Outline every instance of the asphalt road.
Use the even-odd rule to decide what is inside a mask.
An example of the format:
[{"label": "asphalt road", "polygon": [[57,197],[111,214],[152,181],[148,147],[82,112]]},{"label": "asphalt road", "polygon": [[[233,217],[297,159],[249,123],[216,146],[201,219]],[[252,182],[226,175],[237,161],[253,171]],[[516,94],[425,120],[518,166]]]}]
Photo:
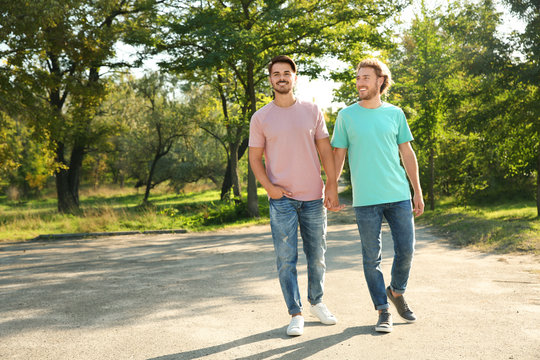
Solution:
[{"label": "asphalt road", "polygon": [[[538,359],[540,354],[540,261],[534,256],[485,254],[451,247],[424,228],[417,228],[417,249],[407,295],[407,300],[419,318],[416,324],[407,324],[394,313],[394,331],[389,334],[378,334],[372,329],[378,317],[372,306],[362,272],[360,242],[349,212],[331,216],[329,223],[326,284],[324,301],[340,321],[334,326],[322,325],[306,312],[305,334],[291,339],[284,333],[289,319],[279,288],[269,226],[257,226],[207,233],[102,237],[87,239],[0,244],[0,359],[266,359]],[[391,240],[385,227],[384,242],[384,271],[388,281],[392,252]],[[298,269],[303,303],[307,303],[305,258],[301,255]]]}]

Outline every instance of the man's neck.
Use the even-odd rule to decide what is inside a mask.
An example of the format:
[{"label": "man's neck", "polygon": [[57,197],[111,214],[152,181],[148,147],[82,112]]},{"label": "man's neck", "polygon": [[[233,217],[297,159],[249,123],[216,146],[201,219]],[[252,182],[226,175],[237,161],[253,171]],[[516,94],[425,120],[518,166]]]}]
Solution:
[{"label": "man's neck", "polygon": [[380,96],[376,96],[368,100],[361,100],[357,103],[361,106],[365,108],[371,109],[375,109],[381,106],[382,104],[382,102]]},{"label": "man's neck", "polygon": [[275,95],[274,104],[280,107],[285,107],[283,108],[289,107],[295,104],[296,100],[292,92],[286,94],[282,94],[275,92]]}]

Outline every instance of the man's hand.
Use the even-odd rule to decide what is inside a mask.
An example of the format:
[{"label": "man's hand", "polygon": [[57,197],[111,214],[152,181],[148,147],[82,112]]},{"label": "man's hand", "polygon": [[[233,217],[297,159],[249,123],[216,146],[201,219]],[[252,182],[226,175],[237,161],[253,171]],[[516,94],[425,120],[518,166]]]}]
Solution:
[{"label": "man's hand", "polygon": [[411,146],[410,142],[407,142],[399,144],[399,150],[405,170],[413,188],[414,194],[412,202],[413,202],[413,212],[415,215],[417,217],[423,214],[424,210],[424,205],[421,187],[420,184],[418,170],[418,164],[415,153]]},{"label": "man's hand", "polygon": [[422,194],[416,194],[416,192],[413,198],[413,203],[414,209],[413,207],[413,212],[415,215],[417,217],[423,214],[424,212],[424,203],[423,199]]},{"label": "man's hand", "polygon": [[327,182],[325,190],[325,197],[324,206],[330,211],[338,211],[342,210],[345,206],[344,204],[340,205],[339,200],[337,189],[337,183],[335,182]]},{"label": "man's hand", "polygon": [[266,190],[269,196],[269,197],[275,200],[280,199],[284,196],[288,197],[292,197],[292,193],[278,186],[272,185],[272,187]]}]

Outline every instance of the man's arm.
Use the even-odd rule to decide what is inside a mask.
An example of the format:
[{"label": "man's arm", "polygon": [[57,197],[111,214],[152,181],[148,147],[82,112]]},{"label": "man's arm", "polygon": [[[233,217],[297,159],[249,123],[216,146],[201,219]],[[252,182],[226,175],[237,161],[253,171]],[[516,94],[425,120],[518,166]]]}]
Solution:
[{"label": "man's arm", "polygon": [[334,160],[336,172],[336,182],[340,177],[344,166],[345,158],[347,152],[347,148],[334,148],[333,151]]},{"label": "man's arm", "polygon": [[399,150],[405,170],[408,176],[414,191],[413,200],[414,210],[415,216],[420,216],[424,211],[424,204],[421,186],[420,185],[418,169],[418,165],[415,153],[411,146],[410,142],[406,142],[399,145]]},{"label": "man's arm", "polygon": [[340,206],[337,188],[337,181],[332,148],[328,137],[324,138],[318,139],[315,142],[327,178],[325,190],[325,206],[331,211],[340,211],[344,206]]},{"label": "man's arm", "polygon": [[270,198],[275,199],[281,199],[284,195],[289,197],[293,194],[278,186],[273,185],[267,175],[264,167],[262,159],[264,151],[264,148],[254,147],[249,147],[249,162],[251,167],[254,174],[257,179],[265,189],[270,197]]}]

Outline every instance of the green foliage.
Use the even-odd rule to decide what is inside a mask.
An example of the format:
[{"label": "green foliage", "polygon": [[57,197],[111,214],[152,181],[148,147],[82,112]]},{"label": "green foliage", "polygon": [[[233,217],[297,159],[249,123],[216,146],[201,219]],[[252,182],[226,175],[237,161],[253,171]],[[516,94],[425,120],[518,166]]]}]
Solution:
[{"label": "green foliage", "polygon": [[46,185],[48,180],[55,170],[56,166],[54,159],[54,152],[48,148],[48,142],[46,136],[37,136],[34,130],[26,125],[26,121],[21,117],[15,119],[8,116],[4,113],[0,113],[1,120],[4,126],[1,133],[4,138],[0,147],[0,155],[4,157],[0,171],[0,179],[6,182],[10,190],[12,196],[18,198],[26,198],[38,194],[41,189]]},{"label": "green foliage", "polygon": [[[185,205],[179,205],[161,210],[159,214],[171,217],[177,223],[186,228],[193,229],[205,229],[209,227],[220,225],[238,223],[242,223],[249,219],[249,215],[247,211],[247,204],[243,202],[239,202],[232,200],[220,201],[214,201],[202,203]],[[261,205],[261,214],[262,218],[268,218],[269,214],[267,195],[259,195],[259,202]]]},{"label": "green foliage", "polygon": [[15,146],[11,142],[16,131],[15,125],[13,119],[1,112],[0,113],[0,134],[0,184],[7,178],[8,174],[12,173],[20,164],[18,163],[16,154],[17,152]]},{"label": "green foliage", "polygon": [[[215,185],[232,177],[236,200],[241,200],[240,184],[248,175],[246,158],[239,160],[245,147],[251,113],[272,100],[265,67],[273,55],[288,54],[297,60],[301,74],[316,77],[322,73],[321,57],[333,57],[353,66],[366,56],[376,55],[388,61],[396,82],[387,99],[405,110],[413,131],[422,184],[432,201],[449,194],[463,203],[490,201],[502,196],[535,199],[540,212],[540,185],[538,179],[540,159],[539,4],[530,0],[504,0],[510,11],[526,23],[525,31],[502,38],[496,31],[501,21],[492,1],[451,1],[447,11],[420,9],[409,29],[396,36],[392,19],[409,1],[334,0],[328,1],[222,1],[94,0],[50,0],[18,1],[0,0],[0,187],[15,189],[22,195],[35,195],[49,182],[51,172],[57,175],[57,185],[74,201],[60,201],[67,208],[78,203],[78,183],[89,183],[96,187],[105,182],[147,182],[154,167],[150,187],[166,182],[178,193],[187,183],[209,178]],[[181,80],[151,74],[142,79],[110,76],[118,69],[137,64],[149,53],[165,52],[162,69],[180,74]],[[350,103],[356,101],[353,67],[331,76],[344,84],[336,99]],[[117,61],[116,52],[121,42],[147,45],[132,65]],[[207,214],[210,219],[240,215],[242,210],[226,202],[218,204],[224,215]],[[331,131],[335,114],[329,113],[328,123]],[[154,164],[156,153],[165,153]]]},{"label": "green foliage", "polygon": [[391,94],[396,94],[393,98],[404,110],[408,116],[410,126],[415,138],[414,145],[421,151],[417,151],[421,181],[424,185],[424,193],[428,195],[430,209],[434,209],[436,179],[435,175],[437,152],[441,145],[441,140],[445,135],[445,124],[447,120],[447,113],[448,89],[445,81],[453,71],[451,42],[447,34],[440,28],[438,15],[440,10],[427,11],[422,1],[421,13],[416,15],[410,29],[406,30],[403,36],[402,45],[392,56],[394,78],[397,79]]},{"label": "green foliage", "polygon": [[456,39],[462,39],[455,57],[461,66],[464,82],[468,86],[464,89],[457,81],[451,91],[455,100],[452,110],[455,121],[454,127],[463,133],[479,139],[475,154],[476,162],[486,164],[478,175],[486,181],[487,187],[472,194],[468,199],[492,198],[498,195],[514,194],[531,199],[534,198],[534,176],[538,177],[538,159],[540,155],[540,111],[538,105],[538,81],[534,81],[529,72],[532,59],[523,59],[514,55],[516,48],[512,43],[499,38],[496,33],[496,27],[500,22],[499,15],[495,12],[491,1],[485,1],[478,5],[467,4],[455,9],[445,17],[443,25]]},{"label": "green foliage", "polygon": [[428,11],[423,8],[403,37],[402,45],[391,56],[392,69],[396,83],[391,92],[391,101],[399,105],[405,110],[414,135],[422,182],[433,206],[437,197],[451,195],[466,203],[481,199],[493,198],[502,193],[520,194],[530,199],[534,197],[534,174],[538,174],[537,163],[540,139],[537,129],[540,125],[537,102],[538,88],[534,83],[522,80],[525,72],[521,61],[513,55],[514,47],[500,38],[496,30],[501,21],[491,1],[487,0],[479,3],[459,2],[450,3],[448,11],[444,14],[438,9]]},{"label": "green foliage", "polygon": [[[219,138],[227,144],[228,172],[225,177],[233,188],[235,196],[239,197],[238,163],[240,150],[248,136],[250,116],[256,111],[258,94],[269,94],[266,67],[272,57],[283,53],[292,57],[300,64],[303,74],[314,76],[322,71],[315,58],[330,54],[341,54],[369,45],[377,46],[380,42],[382,27],[378,28],[394,11],[400,9],[404,2],[358,0],[352,1],[334,0],[326,1],[302,0],[290,2],[286,1],[224,1],[213,0],[204,2],[173,2],[162,18],[163,32],[154,34],[146,43],[155,45],[172,57],[170,61],[161,64],[167,68],[182,74],[195,83],[210,84],[221,101],[225,134]],[[254,177],[248,177],[248,198],[250,214],[256,215],[256,200]],[[222,195],[228,191],[225,184]]]},{"label": "green foliage", "polygon": [[462,202],[470,200],[473,195],[487,187],[488,180],[482,175],[489,172],[489,163],[482,157],[477,156],[478,149],[481,148],[482,139],[473,135],[467,136],[455,131],[446,131],[441,137],[437,146],[437,158],[436,160],[437,174],[435,178],[435,186],[440,196],[454,196]]},{"label": "green foliage", "polygon": [[[100,120],[106,122],[116,122],[121,124],[120,131],[108,138],[106,158],[107,168],[112,178],[119,182],[132,178],[141,185],[147,183],[153,163],[154,167],[151,182],[151,188],[166,181],[178,193],[185,185],[203,179],[209,179],[217,184],[224,170],[224,155],[221,149],[221,143],[211,135],[196,126],[199,125],[213,131],[216,115],[219,111],[216,102],[212,101],[206,89],[196,89],[180,95],[176,87],[176,78],[155,74],[150,74],[140,80],[125,76],[112,80],[109,86],[113,89],[101,108]],[[156,162],[156,153],[160,155]]]},{"label": "green foliage", "polygon": [[111,68],[126,65],[114,63],[115,46],[130,30],[144,23],[151,16],[155,1],[145,0],[118,1],[114,0],[101,0],[90,2],[80,0],[38,0],[34,1],[0,1],[1,17],[0,37],[2,41],[0,73],[1,92],[7,96],[0,104],[0,110],[10,115],[21,114],[27,118],[30,126],[48,142],[48,148],[55,153],[59,211],[72,211],[78,207],[79,170],[86,151],[111,130],[94,121],[96,112],[106,93],[106,88],[101,80],[103,66]]}]

